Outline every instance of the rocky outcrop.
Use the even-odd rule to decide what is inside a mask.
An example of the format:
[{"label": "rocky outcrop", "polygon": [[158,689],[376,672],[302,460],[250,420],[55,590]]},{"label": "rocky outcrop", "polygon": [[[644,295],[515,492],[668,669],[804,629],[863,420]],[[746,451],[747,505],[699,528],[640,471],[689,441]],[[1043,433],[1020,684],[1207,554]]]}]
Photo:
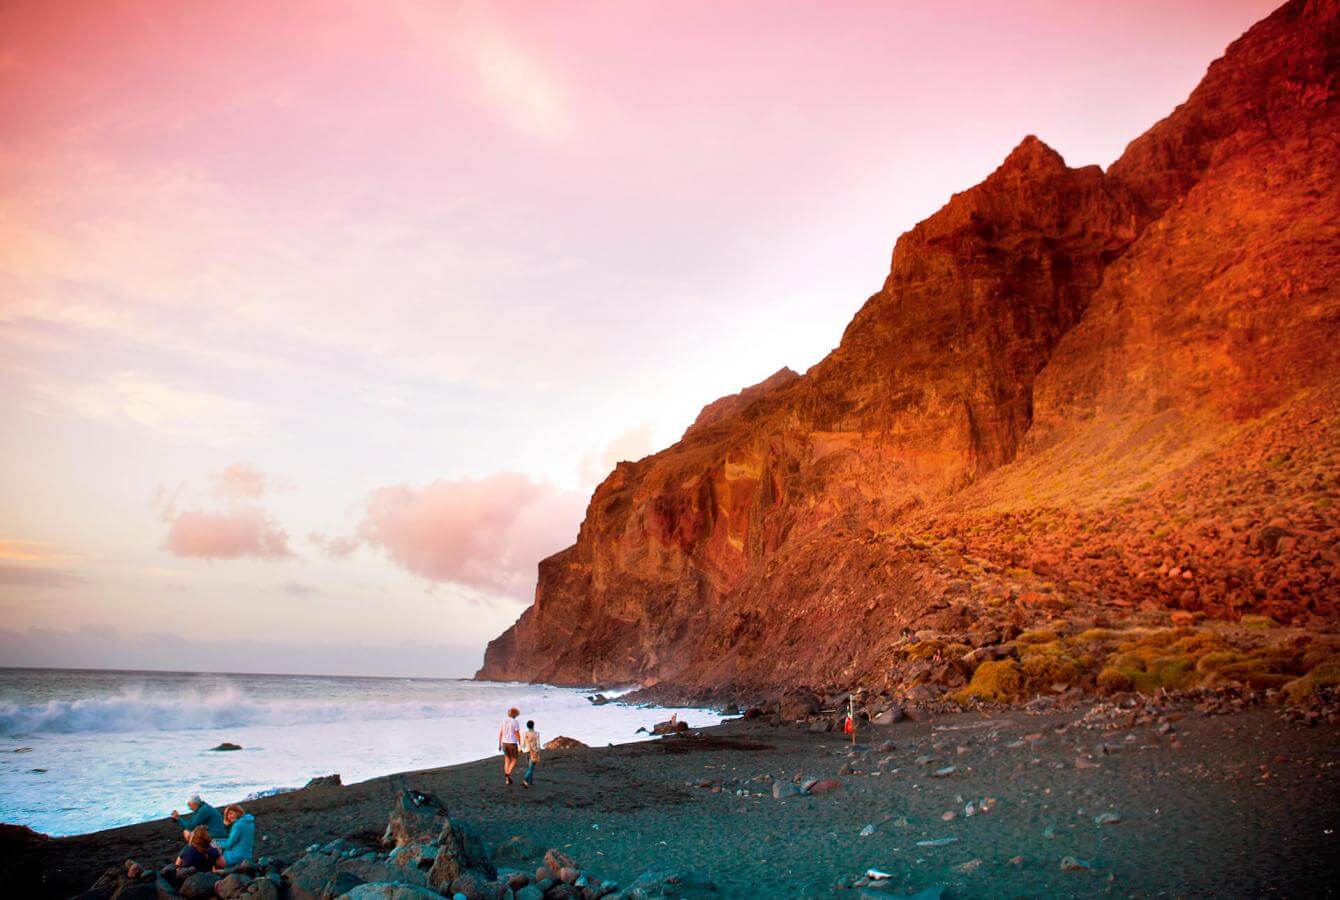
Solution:
[{"label": "rocky outcrop", "polygon": [[975,662],[908,651],[913,636],[955,633],[966,650],[999,642],[1070,610],[1099,618],[1153,609],[1235,620],[1246,612],[1310,626],[1334,620],[1340,583],[1340,240],[1335,48],[1340,42],[1337,0],[1293,0],[1235,42],[1184,104],[1133,143],[1110,169],[1072,168],[1035,136],[1026,138],[991,175],[898,239],[886,283],[856,314],[837,349],[802,377],[784,370],[761,384],[708,406],[676,445],[635,463],[622,463],[596,488],[575,545],[541,562],[535,604],[488,648],[480,677],[576,684],[639,682],[756,690],[858,683],[883,688],[916,666],[953,687],[968,682]]}]

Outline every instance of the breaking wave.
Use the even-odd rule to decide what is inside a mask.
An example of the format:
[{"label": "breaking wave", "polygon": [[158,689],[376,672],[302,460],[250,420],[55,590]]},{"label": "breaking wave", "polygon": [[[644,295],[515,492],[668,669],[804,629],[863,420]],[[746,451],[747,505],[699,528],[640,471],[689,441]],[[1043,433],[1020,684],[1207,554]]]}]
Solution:
[{"label": "breaking wave", "polygon": [[444,698],[442,702],[417,700],[393,701],[294,699],[257,700],[232,686],[223,686],[206,693],[187,691],[177,694],[150,693],[133,689],[111,696],[28,704],[0,703],[0,736],[7,737],[45,733],[111,733],[221,729],[249,726],[286,726],[347,721],[433,718],[491,713],[497,709],[497,703]]}]

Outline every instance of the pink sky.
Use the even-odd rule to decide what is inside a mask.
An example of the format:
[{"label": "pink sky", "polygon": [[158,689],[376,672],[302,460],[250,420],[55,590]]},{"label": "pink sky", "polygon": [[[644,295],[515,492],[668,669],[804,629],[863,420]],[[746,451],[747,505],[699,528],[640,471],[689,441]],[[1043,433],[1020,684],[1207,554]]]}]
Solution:
[{"label": "pink sky", "polygon": [[[1271,2],[742,3],[119,2],[0,5],[0,664],[184,666],[233,670],[464,674],[530,598],[536,561],[574,538],[588,492],[613,463],[672,443],[704,404],[788,365],[802,371],[831,350],[854,311],[881,284],[895,237],[988,173],[1025,134],[1036,133],[1074,165],[1111,162],[1129,141],[1181,101],[1226,44],[1272,8]],[[290,658],[276,657],[275,638],[302,645]]]}]

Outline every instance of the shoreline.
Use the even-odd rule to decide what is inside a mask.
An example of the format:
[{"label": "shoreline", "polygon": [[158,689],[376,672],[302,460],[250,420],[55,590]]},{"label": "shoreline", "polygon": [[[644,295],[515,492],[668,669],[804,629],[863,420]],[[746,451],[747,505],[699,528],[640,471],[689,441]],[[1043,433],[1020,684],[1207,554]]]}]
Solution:
[{"label": "shoreline", "polygon": [[[545,753],[533,790],[502,787],[497,757],[383,776],[350,785],[319,784],[249,802],[262,838],[256,853],[292,862],[308,847],[344,837],[375,845],[399,790],[409,788],[433,793],[481,834],[488,847],[560,848],[594,875],[627,884],[651,866],[695,870],[716,884],[718,895],[830,896],[850,892],[869,866],[890,872],[892,896],[943,886],[953,897],[988,896],[995,892],[1081,895],[1181,893],[1317,895],[1337,884],[1335,830],[1340,824],[1340,725],[1287,721],[1277,708],[1255,707],[1216,716],[1146,698],[1127,708],[1100,701],[1041,711],[1002,709],[927,715],[891,726],[863,726],[854,752],[844,736],[759,718],[693,730],[692,735]],[[42,839],[7,825],[0,834],[0,884],[10,896],[67,897],[87,889],[103,870],[132,857],[149,868],[170,862],[181,844],[175,825],[164,819],[70,837]],[[811,777],[835,782],[829,794],[774,797],[772,787]],[[533,871],[537,859],[494,859],[499,867]],[[1059,862],[1069,855],[1089,868],[1063,872]],[[1094,824],[1104,811],[1121,817],[1115,824]],[[940,847],[917,845],[953,837]]]}]

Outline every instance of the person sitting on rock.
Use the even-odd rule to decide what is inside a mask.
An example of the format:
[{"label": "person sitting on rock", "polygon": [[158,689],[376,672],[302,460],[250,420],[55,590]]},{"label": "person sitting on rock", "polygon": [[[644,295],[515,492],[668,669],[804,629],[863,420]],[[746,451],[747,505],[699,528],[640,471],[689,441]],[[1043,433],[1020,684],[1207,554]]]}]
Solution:
[{"label": "person sitting on rock", "polygon": [[523,735],[521,749],[528,754],[529,762],[522,779],[523,787],[529,788],[533,782],[535,768],[540,758],[541,740],[533,721],[527,721],[526,730]]},{"label": "person sitting on rock", "polygon": [[179,868],[189,867],[195,869],[199,872],[208,872],[214,868],[221,854],[219,850],[211,844],[211,834],[205,825],[195,827],[189,834],[187,845],[183,848],[174,864]]},{"label": "person sitting on rock", "polygon": [[252,858],[255,839],[255,818],[250,814],[245,812],[240,805],[234,804],[227,807],[224,812],[224,821],[229,827],[228,838],[215,843],[221,854],[216,863],[216,868],[232,867]]},{"label": "person sitting on rock", "polygon": [[175,808],[171,814],[171,818],[183,827],[183,839],[189,842],[194,829],[204,825],[212,839],[226,836],[227,830],[223,818],[216,808],[203,801],[199,795],[195,794],[187,801],[191,812],[183,817]]},{"label": "person sitting on rock", "polygon": [[517,765],[520,740],[519,727],[517,721],[519,710],[515,708],[508,709],[507,717],[500,728],[498,749],[504,754],[503,768],[505,784],[510,786],[513,782],[512,773]]}]

